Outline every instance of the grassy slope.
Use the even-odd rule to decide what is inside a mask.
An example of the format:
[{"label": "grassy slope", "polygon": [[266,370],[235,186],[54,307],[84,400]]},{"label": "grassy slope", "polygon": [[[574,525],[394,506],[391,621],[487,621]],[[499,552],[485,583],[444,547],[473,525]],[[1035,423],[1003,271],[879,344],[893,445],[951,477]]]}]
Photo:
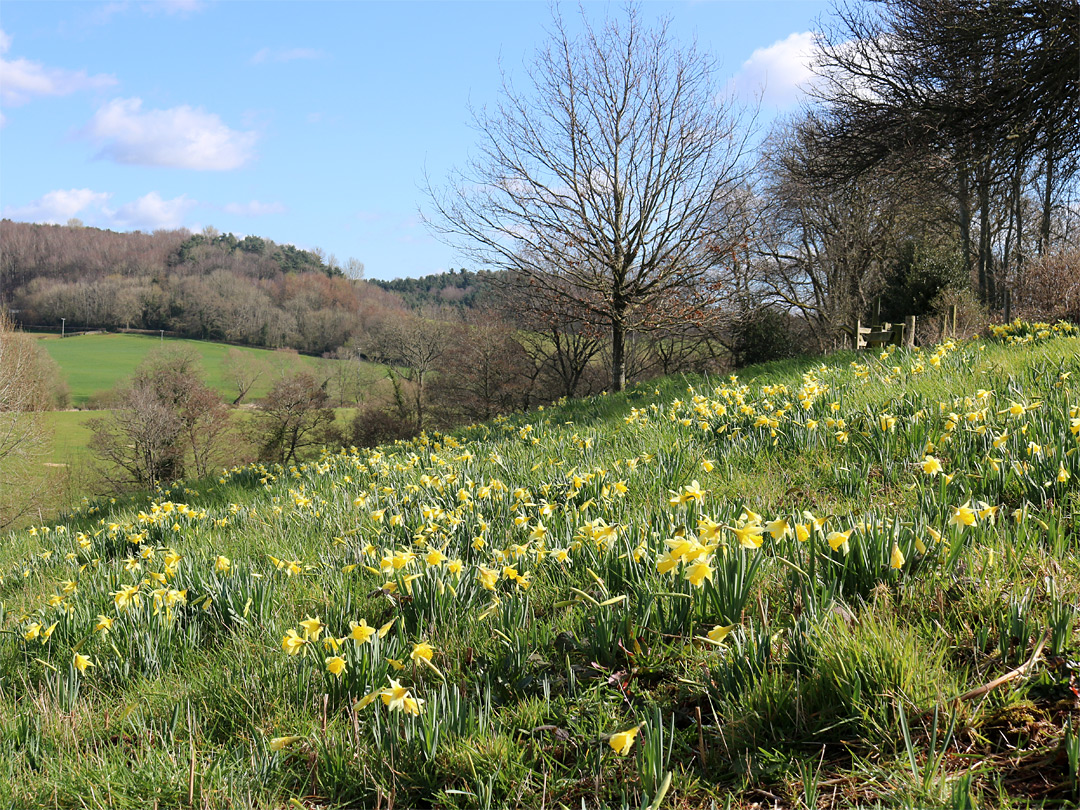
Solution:
[{"label": "grassy slope", "polygon": [[[830,388],[805,412],[794,398],[812,361],[744,372],[745,390],[697,381],[698,401],[678,378],[462,431],[457,439],[436,439],[275,473],[254,469],[160,494],[191,509],[103,503],[59,531],[14,534],[0,550],[4,615],[0,655],[0,804],[227,806],[258,804],[445,806],[642,806],[672,773],[666,806],[748,805],[778,796],[785,806],[854,805],[963,807],[969,792],[988,805],[1060,804],[1078,796],[1066,772],[1080,714],[1069,686],[1080,597],[1080,454],[1069,426],[1080,369],[1080,338],[1016,347],[982,344],[944,352],[939,369],[928,356],[833,357],[815,379]],[[351,621],[390,627],[383,639],[341,642],[342,676],[326,671],[335,650],[314,639],[287,656],[281,640],[316,615],[336,637],[348,636]],[[733,530],[753,515],[807,525],[806,509],[826,521],[805,543],[765,533],[760,551],[740,548]],[[120,610],[114,594],[165,567],[166,547],[182,554],[168,580],[188,601],[154,611],[153,582],[140,586],[141,605]],[[700,589],[688,580],[698,556],[661,575],[656,562],[689,531],[718,545]],[[394,679],[426,701],[416,718],[392,711],[380,699],[354,712],[352,703]],[[1047,663],[976,700],[949,701],[1026,661],[1047,632]],[[949,520],[965,501],[999,507],[963,529]],[[929,440],[952,480],[920,472]],[[643,725],[627,756],[615,753],[610,735]],[[696,479],[705,492],[673,507],[668,500]],[[434,669],[409,657],[421,640],[432,644]],[[433,549],[463,563],[460,578],[436,557],[423,561]],[[69,663],[77,650],[96,664],[81,677]],[[830,550],[828,534],[850,531],[846,547]],[[109,634],[93,631],[99,613],[116,620]],[[733,625],[719,645],[706,640],[710,629]],[[48,642],[25,636],[56,621]],[[1011,402],[1043,405],[1011,417]],[[723,526],[713,538],[704,516]]]},{"label": "grassy slope", "polygon": [[[132,374],[147,354],[163,345],[172,347],[179,346],[193,349],[201,359],[206,383],[230,401],[237,395],[233,383],[224,376],[221,364],[227,352],[233,348],[272,367],[308,367],[318,374],[330,373],[336,361],[262,349],[229,346],[225,344],[179,339],[160,340],[151,336],[112,334],[76,335],[63,340],[53,335],[38,338],[59,366],[69,386],[72,404],[77,407],[84,406],[92,395],[110,390]],[[272,381],[272,375],[267,374],[255,384],[247,399],[254,399],[266,394]],[[371,380],[380,377],[377,367],[365,364]]]}]

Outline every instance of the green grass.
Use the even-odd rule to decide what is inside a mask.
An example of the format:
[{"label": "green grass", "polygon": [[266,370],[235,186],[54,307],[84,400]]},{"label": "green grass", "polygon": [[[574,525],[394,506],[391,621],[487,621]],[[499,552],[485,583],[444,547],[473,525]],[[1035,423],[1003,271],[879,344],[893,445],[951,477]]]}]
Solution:
[{"label": "green grass", "polygon": [[[162,339],[141,335],[107,334],[88,334],[61,339],[56,336],[42,336],[37,338],[58,365],[70,391],[71,404],[75,407],[84,407],[94,395],[107,392],[130,377],[149,353],[162,347],[180,347],[194,351],[201,359],[205,382],[230,402],[237,394],[234,384],[225,375],[222,364],[227,352],[235,348],[256,362],[263,363],[273,370],[263,375],[248,395],[249,401],[265,395],[272,384],[278,370],[287,372],[306,368],[317,375],[332,376],[341,361],[303,356],[294,353],[243,347],[233,347],[225,344],[179,339]],[[377,366],[365,363],[362,370],[367,380],[374,381],[382,376]]]},{"label": "green grass", "polygon": [[[741,807],[1064,807],[1080,801],[1077,766],[1080,588],[1080,337],[1054,337],[1020,345],[980,342],[915,353],[843,355],[744,370],[738,381],[672,378],[373,451],[333,453],[289,470],[254,466],[155,493],[88,505],[61,527],[13,533],[0,548],[0,805],[145,807]],[[1031,668],[976,697],[959,697],[1031,660]],[[362,642],[348,637],[360,620],[384,632]],[[927,454],[941,460],[943,475],[922,471]],[[76,652],[94,661],[83,675],[74,668]],[[409,707],[390,680],[424,703]],[[430,666],[415,656],[423,642],[432,646]]]}]

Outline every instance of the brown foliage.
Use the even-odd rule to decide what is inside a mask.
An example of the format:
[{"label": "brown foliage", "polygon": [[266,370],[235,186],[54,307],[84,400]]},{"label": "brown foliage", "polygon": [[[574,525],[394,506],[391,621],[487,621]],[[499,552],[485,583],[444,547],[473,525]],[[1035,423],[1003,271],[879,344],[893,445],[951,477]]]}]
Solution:
[{"label": "brown foliage", "polygon": [[1029,263],[1011,288],[1013,311],[1018,315],[1052,321],[1062,319],[1080,323],[1080,248],[1067,251],[1044,255]]},{"label": "brown foliage", "polygon": [[160,484],[182,478],[187,471],[205,477],[230,454],[230,414],[220,397],[203,383],[195,354],[181,351],[165,350],[151,354],[140,366],[130,384],[118,393],[115,408],[108,417],[94,419],[87,423],[93,433],[89,446],[104,463],[101,471],[103,478],[118,489],[133,487],[152,489]]},{"label": "brown foliage", "polygon": [[303,372],[280,379],[260,403],[260,409],[250,424],[250,435],[260,448],[260,459],[274,461],[287,466],[309,449],[332,443],[338,438],[334,433],[335,414],[331,408],[326,386],[309,373]]}]

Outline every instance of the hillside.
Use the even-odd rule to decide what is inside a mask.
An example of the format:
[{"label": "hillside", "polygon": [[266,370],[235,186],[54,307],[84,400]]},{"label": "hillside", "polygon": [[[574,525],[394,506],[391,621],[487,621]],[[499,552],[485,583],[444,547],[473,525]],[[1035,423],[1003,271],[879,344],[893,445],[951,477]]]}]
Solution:
[{"label": "hillside", "polygon": [[89,227],[31,224],[0,220],[0,305],[9,309],[23,326],[77,329],[125,329],[162,330],[187,339],[231,342],[271,348],[289,347],[317,355],[337,350],[373,321],[403,309],[399,298],[343,272],[361,273],[362,265],[351,259],[344,268],[335,258],[253,236],[241,238],[209,229],[196,235],[185,230],[121,233]]},{"label": "hillside", "polygon": [[0,550],[2,585],[0,805],[259,806],[618,807],[884,806],[889,807],[1061,806],[1080,797],[1076,637],[1080,593],[1080,408],[1076,401],[1080,340],[1075,329],[1016,325],[991,340],[755,367],[729,379],[674,378],[370,451],[342,451],[290,470],[249,467],[131,501],[88,505],[65,524],[11,535]]}]

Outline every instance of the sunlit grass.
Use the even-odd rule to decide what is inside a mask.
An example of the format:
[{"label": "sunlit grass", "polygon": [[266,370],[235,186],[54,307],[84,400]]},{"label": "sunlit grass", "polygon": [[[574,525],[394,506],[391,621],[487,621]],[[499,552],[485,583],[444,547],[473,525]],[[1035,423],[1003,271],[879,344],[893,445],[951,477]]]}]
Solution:
[{"label": "sunlit grass", "polygon": [[[15,805],[319,806],[611,806],[809,806],[963,807],[970,793],[981,805],[1056,806],[1078,799],[1066,752],[1080,717],[1075,696],[1080,565],[1080,403],[1080,337],[1024,327],[991,341],[797,361],[745,370],[735,379],[672,378],[372,451],[344,451],[289,469],[254,466],[125,500],[87,504],[62,527],[39,526],[10,537],[0,550],[0,684],[0,803]],[[1026,663],[1031,668],[970,700],[958,697]]]}]

